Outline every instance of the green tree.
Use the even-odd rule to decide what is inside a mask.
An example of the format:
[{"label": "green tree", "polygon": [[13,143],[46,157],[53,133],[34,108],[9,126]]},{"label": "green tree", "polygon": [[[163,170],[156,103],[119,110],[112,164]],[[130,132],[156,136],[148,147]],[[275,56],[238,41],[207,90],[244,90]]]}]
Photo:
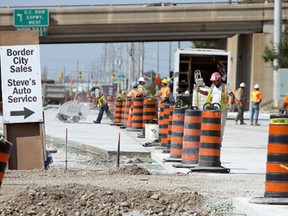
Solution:
[{"label": "green tree", "polygon": [[155,71],[151,70],[153,71],[144,72],[144,76],[147,77],[149,77],[151,82],[148,82],[146,88],[148,92],[148,95],[155,95],[156,91],[155,79],[156,75]]},{"label": "green tree", "polygon": [[274,69],[283,68],[288,68],[288,27],[286,24],[284,32],[282,34],[282,40],[278,47],[278,55],[277,55],[273,42],[270,43],[270,45],[266,46],[263,53],[262,58],[263,58],[265,62],[269,62],[273,68],[273,61],[276,59],[278,59],[278,68],[274,68]]},{"label": "green tree", "polygon": [[211,49],[215,49],[219,48],[217,46],[217,42],[215,41],[209,40],[211,41],[207,40],[199,40],[195,41],[192,41],[192,45],[193,43],[192,47],[195,48],[204,48]]}]

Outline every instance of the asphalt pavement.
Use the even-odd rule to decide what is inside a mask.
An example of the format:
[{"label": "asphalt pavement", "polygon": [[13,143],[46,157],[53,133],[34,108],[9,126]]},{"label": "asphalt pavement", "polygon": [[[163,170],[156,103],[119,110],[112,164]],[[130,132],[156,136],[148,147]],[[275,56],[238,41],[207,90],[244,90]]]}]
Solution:
[{"label": "asphalt pavement", "polygon": [[[137,138],[138,132],[128,131],[117,126],[111,125],[111,121],[104,115],[101,124],[94,124],[93,121],[97,118],[98,110],[90,110],[87,119],[79,121],[78,123],[66,123],[61,121],[56,118],[59,107],[51,106],[45,108],[45,129],[47,138],[54,139],[64,142],[67,136],[69,145],[80,147],[84,150],[95,152],[105,152],[114,154],[117,152],[118,142],[120,145],[121,155],[128,154],[151,156],[153,160],[157,162],[162,168],[157,171],[164,173],[177,173],[181,172],[186,173],[190,170],[186,168],[174,168],[172,163],[162,161],[169,156],[169,154],[164,154],[162,150],[155,147],[145,147],[142,145],[153,140],[142,138]],[[268,133],[270,113],[260,113],[259,120],[260,126],[253,126],[249,125],[249,112],[245,112],[244,117],[247,123],[247,125],[236,125],[234,120],[237,113],[229,113],[222,142],[221,155],[221,165],[226,168],[230,168],[230,174],[235,174],[234,177],[238,175],[254,175],[256,180],[263,183],[257,194],[264,196],[264,185],[265,181]],[[249,198],[235,198],[234,205],[237,210],[245,215],[263,215],[280,216],[288,215],[288,205],[273,205],[253,204],[248,202],[254,197]],[[3,121],[1,116],[0,122]]]}]

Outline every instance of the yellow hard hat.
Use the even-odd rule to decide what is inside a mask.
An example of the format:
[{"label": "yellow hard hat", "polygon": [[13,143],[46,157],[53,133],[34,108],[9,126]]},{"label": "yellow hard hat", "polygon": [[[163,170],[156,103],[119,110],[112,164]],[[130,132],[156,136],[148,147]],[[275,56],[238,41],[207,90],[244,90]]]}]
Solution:
[{"label": "yellow hard hat", "polygon": [[168,80],[167,79],[163,79],[162,82],[164,84],[168,84]]}]

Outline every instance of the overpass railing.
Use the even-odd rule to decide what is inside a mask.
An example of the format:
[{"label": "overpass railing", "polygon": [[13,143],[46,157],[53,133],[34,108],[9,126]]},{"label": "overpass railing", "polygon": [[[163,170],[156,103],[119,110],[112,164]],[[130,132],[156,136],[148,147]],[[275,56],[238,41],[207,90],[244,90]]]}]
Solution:
[{"label": "overpass railing", "polygon": [[[146,3],[124,4],[64,4],[58,5],[54,4],[48,5],[25,5],[27,6],[19,5],[9,5],[5,6],[0,4],[0,9],[15,8],[37,8],[41,7],[50,8],[76,8],[74,7],[81,8],[86,8],[95,7],[99,8],[120,7],[159,7],[180,6],[191,6],[212,5],[217,5],[242,4],[244,0],[234,0],[228,1],[230,0],[216,1],[217,0],[211,1],[205,1],[199,0],[199,2],[177,2],[173,3],[173,2]],[[272,0],[259,0],[256,2],[261,4],[275,2]]]}]

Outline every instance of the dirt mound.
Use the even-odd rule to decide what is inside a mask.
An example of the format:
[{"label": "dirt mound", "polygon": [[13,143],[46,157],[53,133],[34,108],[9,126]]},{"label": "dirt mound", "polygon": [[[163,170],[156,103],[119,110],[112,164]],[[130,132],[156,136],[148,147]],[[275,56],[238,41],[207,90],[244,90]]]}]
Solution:
[{"label": "dirt mound", "polygon": [[142,191],[131,189],[123,191],[97,187],[98,186],[71,184],[59,186],[26,187],[25,190],[6,200],[0,203],[0,215],[98,215],[139,215],[193,215],[197,216],[208,215],[203,209],[203,202],[204,198],[200,195],[196,193],[175,193],[159,191]]},{"label": "dirt mound", "polygon": [[110,174],[119,174],[136,175],[150,175],[150,172],[144,168],[137,166],[139,165],[133,164],[131,165],[126,165],[122,167],[121,166],[118,170],[114,171],[116,170],[110,172]]}]

